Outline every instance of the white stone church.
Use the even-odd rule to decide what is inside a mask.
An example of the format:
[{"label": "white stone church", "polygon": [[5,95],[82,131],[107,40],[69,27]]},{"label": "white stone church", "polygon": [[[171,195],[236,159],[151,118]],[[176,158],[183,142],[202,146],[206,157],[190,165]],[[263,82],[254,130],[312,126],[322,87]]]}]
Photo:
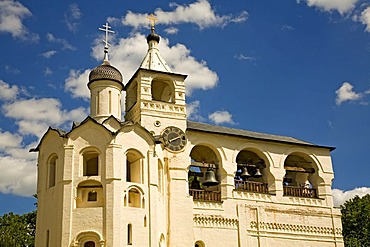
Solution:
[{"label": "white stone church", "polygon": [[[39,152],[37,193],[38,197],[36,247],[119,247],[126,246],[149,247],[269,247],[303,246],[308,247],[334,247],[343,246],[342,229],[339,209],[333,208],[331,185],[334,177],[330,152],[335,148],[317,145],[290,137],[267,134],[188,121],[186,115],[185,89],[187,76],[172,71],[161,56],[158,47],[160,38],[155,32],[152,24],[152,31],[147,37],[148,51],[136,73],[124,85],[121,73],[109,63],[106,44],[104,63],[91,71],[87,85],[91,93],[90,116],[80,123],[74,123],[70,131],[49,128],[35,150]],[[121,115],[122,90],[126,91],[124,120]]]}]

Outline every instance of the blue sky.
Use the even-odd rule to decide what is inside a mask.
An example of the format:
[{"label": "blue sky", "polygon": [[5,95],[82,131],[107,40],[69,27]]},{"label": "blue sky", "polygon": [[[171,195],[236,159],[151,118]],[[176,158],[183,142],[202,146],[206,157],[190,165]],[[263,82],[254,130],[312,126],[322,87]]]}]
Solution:
[{"label": "blue sky", "polygon": [[89,113],[89,93],[86,86],[89,71],[101,63],[103,56],[103,33],[98,30],[107,20],[116,33],[110,37],[110,62],[122,72],[126,83],[138,67],[147,49],[145,35],[149,33],[149,24],[146,15],[153,13],[159,18],[155,31],[162,37],[160,44],[161,55],[175,72],[187,74],[187,101],[189,118],[198,121],[267,133],[291,136],[321,145],[333,146],[337,148],[332,154],[335,177],[333,184],[335,199],[337,205],[356,194],[370,193],[370,163],[366,157],[370,150],[370,31],[370,1],[346,0],[293,0],[287,1],[265,0],[261,1],[231,0],[154,1],[144,0],[110,1],[16,1],[2,0],[0,4],[0,167],[0,214],[8,212],[23,213],[34,209],[32,194],[36,191],[36,154],[27,152],[30,148],[35,147],[48,126],[69,130],[72,121],[82,121]]}]

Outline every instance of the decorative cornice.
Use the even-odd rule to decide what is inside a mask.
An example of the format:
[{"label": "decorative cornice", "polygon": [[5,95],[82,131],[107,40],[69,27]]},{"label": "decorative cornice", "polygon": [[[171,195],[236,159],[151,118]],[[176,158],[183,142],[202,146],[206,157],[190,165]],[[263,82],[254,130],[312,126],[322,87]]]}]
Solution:
[{"label": "decorative cornice", "polygon": [[257,231],[258,227],[260,231],[283,232],[306,234],[321,235],[341,235],[342,233],[342,229],[340,228],[336,228],[334,229],[331,227],[313,226],[307,225],[289,224],[279,223],[259,222],[259,227],[257,222],[255,221],[251,221],[250,224],[250,228]]},{"label": "decorative cornice", "polygon": [[206,228],[222,228],[237,229],[238,223],[238,219],[227,218],[221,217],[223,216],[209,215],[194,215],[193,222],[194,220],[194,225],[195,227]]}]

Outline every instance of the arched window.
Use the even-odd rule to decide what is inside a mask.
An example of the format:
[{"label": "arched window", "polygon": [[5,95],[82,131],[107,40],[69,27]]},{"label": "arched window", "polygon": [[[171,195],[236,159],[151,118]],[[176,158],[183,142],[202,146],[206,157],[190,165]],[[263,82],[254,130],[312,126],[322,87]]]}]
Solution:
[{"label": "arched window", "polygon": [[56,182],[56,166],[57,158],[59,158],[55,155],[49,159],[48,166],[48,188],[54,187]]},{"label": "arched window", "polygon": [[133,225],[129,224],[127,226],[127,245],[132,245],[133,241],[132,236],[133,238],[132,233],[132,226]]},{"label": "arched window", "polygon": [[175,102],[174,101],[174,90],[172,84],[172,82],[161,79],[153,79],[151,87],[152,98],[153,100],[171,103]]},{"label": "arched window", "polygon": [[86,176],[98,176],[99,174],[99,154],[96,152],[93,151],[83,152],[83,175]]},{"label": "arched window", "polygon": [[103,206],[103,190],[102,185],[100,182],[93,180],[88,180],[80,183],[77,188],[77,192],[76,205],[78,208],[89,207],[99,207]]},{"label": "arched window", "polygon": [[198,241],[195,243],[195,247],[205,247],[205,245],[202,241]]},{"label": "arched window", "polygon": [[84,246],[85,247],[95,247],[95,242],[91,241],[89,241],[85,243]]},{"label": "arched window", "polygon": [[95,191],[90,191],[88,194],[88,201],[97,201],[97,192]]},{"label": "arched window", "polygon": [[142,178],[143,169],[142,166],[142,155],[134,150],[131,150],[127,152],[126,157],[126,181],[128,182],[143,183]]}]

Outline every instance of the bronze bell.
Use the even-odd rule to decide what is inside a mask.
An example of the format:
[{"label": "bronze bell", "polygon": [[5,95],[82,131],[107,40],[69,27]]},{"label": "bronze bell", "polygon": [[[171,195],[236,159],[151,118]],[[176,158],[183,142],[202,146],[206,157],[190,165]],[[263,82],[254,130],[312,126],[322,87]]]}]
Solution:
[{"label": "bronze bell", "polygon": [[247,167],[243,167],[242,169],[242,173],[241,173],[240,177],[244,180],[250,177],[251,176],[248,171]]},{"label": "bronze bell", "polygon": [[255,178],[261,178],[262,176],[262,175],[259,168],[256,168],[256,171],[254,175]]},{"label": "bronze bell", "polygon": [[216,178],[215,175],[214,170],[210,168],[210,169],[207,170],[205,174],[205,179],[203,183],[203,185],[208,187],[210,186],[214,186],[219,184],[219,183]]}]

